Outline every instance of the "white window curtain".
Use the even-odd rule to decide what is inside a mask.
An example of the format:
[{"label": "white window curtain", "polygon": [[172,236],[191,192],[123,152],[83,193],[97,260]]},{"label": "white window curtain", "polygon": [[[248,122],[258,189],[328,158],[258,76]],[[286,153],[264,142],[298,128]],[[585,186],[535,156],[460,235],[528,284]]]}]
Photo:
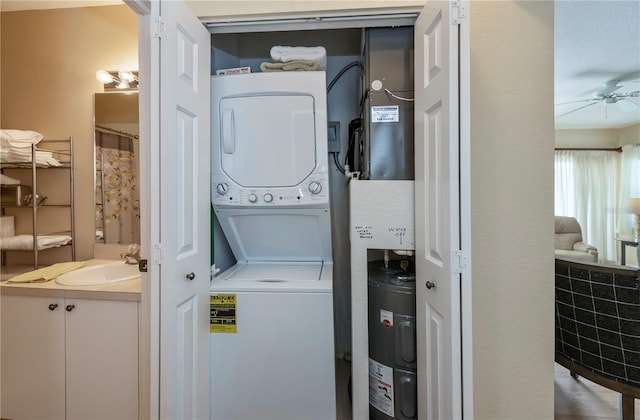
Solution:
[{"label": "white window curtain", "polygon": [[616,239],[618,191],[620,160],[620,152],[606,151],[558,150],[555,154],[555,215],[575,217],[581,226],[584,241],[598,248],[600,262],[611,263],[616,262]]},{"label": "white window curtain", "polygon": [[635,221],[634,216],[625,212],[624,207],[624,200],[627,198],[640,198],[640,144],[631,144],[622,146],[620,187],[620,209],[617,232],[621,235],[632,235]]}]

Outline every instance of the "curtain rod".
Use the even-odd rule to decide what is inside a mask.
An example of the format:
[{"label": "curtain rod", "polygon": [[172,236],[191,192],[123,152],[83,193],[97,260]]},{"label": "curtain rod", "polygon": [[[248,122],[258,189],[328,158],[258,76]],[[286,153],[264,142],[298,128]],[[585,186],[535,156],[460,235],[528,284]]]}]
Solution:
[{"label": "curtain rod", "polygon": [[558,151],[607,151],[622,152],[622,147],[618,147],[616,148],[556,148],[553,150]]},{"label": "curtain rod", "polygon": [[139,135],[133,134],[127,132],[114,129],[107,127],[96,125],[95,128],[102,131],[114,134],[118,134],[121,135],[137,140],[139,139]]}]

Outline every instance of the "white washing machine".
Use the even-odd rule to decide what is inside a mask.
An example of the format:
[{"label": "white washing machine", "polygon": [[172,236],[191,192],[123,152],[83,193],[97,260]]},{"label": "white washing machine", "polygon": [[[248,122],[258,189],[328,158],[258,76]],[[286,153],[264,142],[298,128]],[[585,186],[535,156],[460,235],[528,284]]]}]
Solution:
[{"label": "white washing machine", "polygon": [[332,419],[336,417],[334,336],[333,329],[333,284],[327,158],[326,82],[325,72],[284,72],[212,76],[212,205],[238,263],[213,279],[211,289],[211,419]]}]

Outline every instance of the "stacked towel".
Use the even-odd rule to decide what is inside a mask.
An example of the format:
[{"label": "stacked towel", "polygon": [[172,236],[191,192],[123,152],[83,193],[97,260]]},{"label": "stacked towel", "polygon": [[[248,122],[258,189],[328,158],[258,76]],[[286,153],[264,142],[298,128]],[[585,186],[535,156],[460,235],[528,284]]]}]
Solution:
[{"label": "stacked towel", "polygon": [[3,174],[0,174],[0,184],[3,185],[19,185],[20,183],[20,181]]},{"label": "stacked towel", "polygon": [[299,47],[275,46],[271,48],[270,53],[273,63],[265,62],[260,65],[262,72],[277,71],[308,71],[325,70],[327,59],[325,48],[320,46],[316,47]]},{"label": "stacked towel", "polygon": [[[33,250],[33,236],[31,235],[22,234],[20,235],[0,238],[0,249],[4,251],[19,250]],[[71,236],[65,235],[37,235],[37,245],[38,249],[45,249],[55,247],[59,247],[70,243],[72,239]]]},{"label": "stacked towel", "polygon": [[319,70],[318,63],[314,61],[308,60],[299,60],[282,63],[270,63],[266,62],[262,63],[260,67],[262,72],[285,71],[312,71]]},{"label": "stacked towel", "polygon": [[316,62],[318,66],[318,70],[326,70],[327,57],[325,48],[321,46],[313,47],[302,47],[280,46],[275,46],[271,48],[270,53],[271,57],[274,62],[279,62],[283,63],[295,61],[312,61]]},{"label": "stacked towel", "polygon": [[37,132],[29,130],[1,129],[0,132],[0,146],[3,148],[15,147],[13,148],[26,148],[38,143],[43,139],[43,135]]},{"label": "stacked towel", "polygon": [[[4,148],[4,147],[0,149],[0,162],[19,163],[23,162],[27,163],[32,161],[32,151],[31,147],[27,148],[19,147],[12,147]],[[37,164],[41,166],[61,166],[62,164],[58,160],[53,157],[53,152],[44,150],[36,150],[35,155]]]},{"label": "stacked towel", "polygon": [[[32,162],[32,147],[42,141],[43,135],[35,131],[27,130],[0,129],[0,162],[17,163],[27,162]],[[53,152],[41,150],[37,150],[35,155],[37,164],[43,166],[61,166],[61,164],[57,159],[53,158]]]}]

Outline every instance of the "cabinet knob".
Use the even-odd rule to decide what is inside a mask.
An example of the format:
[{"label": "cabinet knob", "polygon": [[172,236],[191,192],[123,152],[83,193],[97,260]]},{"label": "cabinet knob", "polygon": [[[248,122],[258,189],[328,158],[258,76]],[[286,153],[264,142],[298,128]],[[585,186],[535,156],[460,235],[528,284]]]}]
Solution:
[{"label": "cabinet knob", "polygon": [[431,282],[432,281],[427,281],[425,285],[428,288],[426,289],[431,289],[435,287],[436,286],[435,283]]},{"label": "cabinet knob", "polygon": [[193,280],[195,278],[195,274],[192,272],[187,274],[186,275],[186,279],[191,280]]},{"label": "cabinet knob", "polygon": [[66,311],[71,312],[75,307],[76,306],[72,304],[65,306]]},{"label": "cabinet knob", "polygon": [[58,304],[49,304],[48,307],[48,309],[52,311],[55,310],[58,306]]}]

